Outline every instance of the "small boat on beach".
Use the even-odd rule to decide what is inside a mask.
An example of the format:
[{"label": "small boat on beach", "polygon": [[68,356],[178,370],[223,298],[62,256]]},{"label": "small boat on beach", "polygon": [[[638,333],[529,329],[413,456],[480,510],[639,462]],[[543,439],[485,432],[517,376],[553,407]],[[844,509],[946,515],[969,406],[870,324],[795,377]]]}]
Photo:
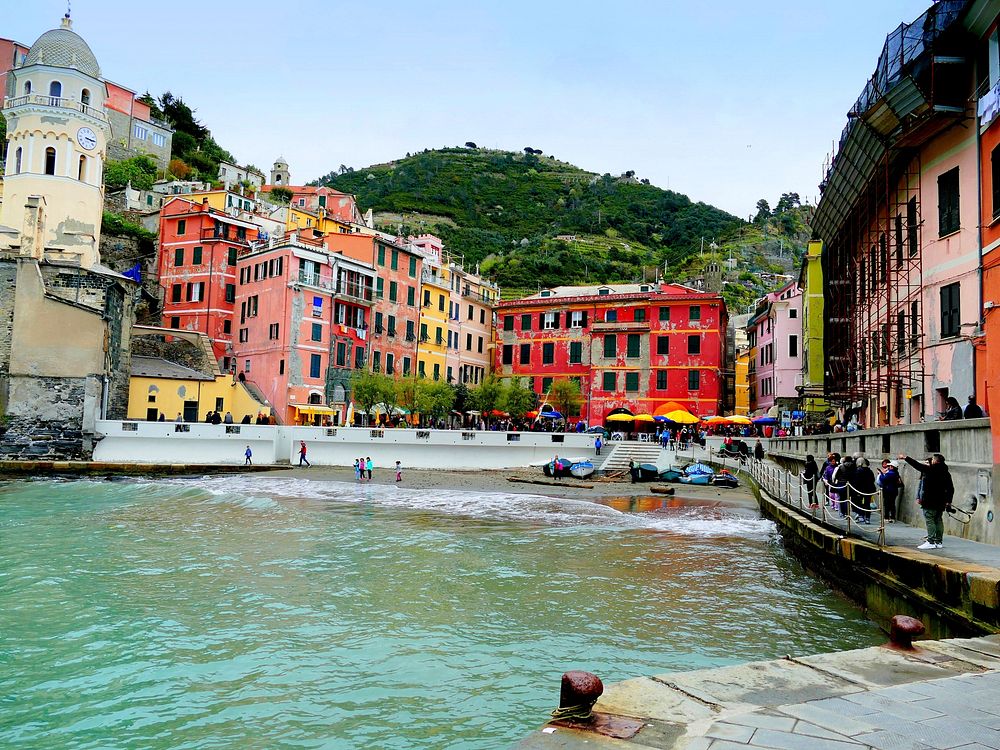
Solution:
[{"label": "small boat on beach", "polygon": [[681,471],[672,468],[668,468],[660,473],[659,477],[661,481],[672,482],[678,482],[683,475]]},{"label": "small boat on beach", "polygon": [[712,481],[712,476],[703,474],[695,474],[693,475],[681,476],[678,482],[690,485],[709,485]]},{"label": "small boat on beach", "polygon": [[575,477],[581,479],[587,478],[593,474],[595,469],[594,464],[589,460],[584,460],[573,463],[570,467],[570,473]]},{"label": "small boat on beach", "polygon": [[639,473],[639,481],[654,481],[659,479],[660,475],[660,469],[655,464],[647,463],[643,463],[638,465]]}]

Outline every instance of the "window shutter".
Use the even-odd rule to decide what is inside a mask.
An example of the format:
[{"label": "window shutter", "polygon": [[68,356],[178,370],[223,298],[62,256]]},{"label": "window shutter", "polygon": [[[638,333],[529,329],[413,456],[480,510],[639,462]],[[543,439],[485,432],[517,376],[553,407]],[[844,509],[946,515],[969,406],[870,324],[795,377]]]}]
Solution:
[{"label": "window shutter", "polygon": [[588,314],[585,310],[582,314],[582,327],[585,328],[588,326]]},{"label": "window shutter", "polygon": [[555,311],[554,316],[554,322],[553,327],[556,329],[560,328],[560,313]]},{"label": "window shutter", "polygon": [[543,330],[544,328],[544,320],[545,316],[544,312],[539,314],[538,323],[538,330]]}]

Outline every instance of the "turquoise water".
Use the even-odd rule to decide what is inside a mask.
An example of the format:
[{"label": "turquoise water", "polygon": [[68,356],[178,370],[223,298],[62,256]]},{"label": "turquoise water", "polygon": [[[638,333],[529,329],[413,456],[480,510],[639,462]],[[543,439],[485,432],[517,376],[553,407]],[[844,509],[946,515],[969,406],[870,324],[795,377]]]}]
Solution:
[{"label": "turquoise water", "polygon": [[3,483],[0,491],[0,748],[505,748],[542,723],[557,701],[560,674],[575,667],[597,672],[607,683],[647,674],[881,643],[878,630],[852,606],[806,575],[781,547],[772,524],[744,511],[646,502],[642,512],[626,513],[604,505],[531,496],[432,491],[253,476],[190,480]]}]

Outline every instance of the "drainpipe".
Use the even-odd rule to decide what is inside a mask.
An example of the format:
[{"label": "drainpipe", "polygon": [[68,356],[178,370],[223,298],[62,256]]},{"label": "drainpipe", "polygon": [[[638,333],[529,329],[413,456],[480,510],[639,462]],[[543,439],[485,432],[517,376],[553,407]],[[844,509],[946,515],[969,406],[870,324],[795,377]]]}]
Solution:
[{"label": "drainpipe", "polygon": [[[983,309],[984,297],[983,248],[982,181],[981,130],[978,115],[975,120],[976,132],[977,188],[977,214],[979,218],[977,231],[978,262],[977,266],[978,286],[977,325],[977,331],[983,331],[984,323],[984,313]],[[972,376],[972,391],[975,395],[977,384],[977,374],[976,367],[977,361],[975,344],[973,342]]]}]

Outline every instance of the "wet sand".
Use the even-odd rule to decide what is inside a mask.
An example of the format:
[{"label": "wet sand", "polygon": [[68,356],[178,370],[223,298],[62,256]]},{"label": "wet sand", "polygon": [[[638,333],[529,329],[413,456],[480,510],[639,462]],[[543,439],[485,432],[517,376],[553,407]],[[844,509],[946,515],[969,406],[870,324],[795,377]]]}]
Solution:
[{"label": "wet sand", "polygon": [[[755,498],[747,487],[725,488],[657,483],[631,483],[627,478],[622,480],[585,480],[565,479],[560,481],[559,486],[514,482],[508,481],[508,477],[549,481],[538,468],[499,470],[451,471],[416,469],[404,469],[401,485],[408,488],[427,489],[441,488],[457,490],[541,495],[550,497],[594,500],[616,505],[622,502],[654,497],[658,501],[670,500],[701,505],[721,505],[735,507],[758,507]],[[296,467],[269,472],[267,476],[305,478],[315,481],[355,482],[354,469],[343,467],[314,466],[300,468]],[[372,484],[396,485],[394,469],[375,467]],[[655,495],[648,489],[651,485],[673,487],[675,496]],[[581,486],[592,483],[593,489]]]}]

